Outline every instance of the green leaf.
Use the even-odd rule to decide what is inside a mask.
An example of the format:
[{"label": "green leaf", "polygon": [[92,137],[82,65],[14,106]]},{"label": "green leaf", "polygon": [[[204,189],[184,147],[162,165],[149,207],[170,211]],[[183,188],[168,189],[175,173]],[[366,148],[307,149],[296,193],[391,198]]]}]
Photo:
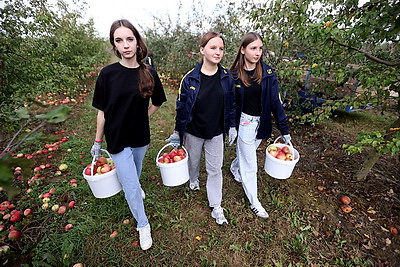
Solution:
[{"label": "green leaf", "polygon": [[50,123],[57,123],[65,121],[68,117],[69,113],[70,115],[71,110],[69,107],[65,106],[61,106],[57,108],[57,109],[49,111],[48,113],[44,114],[36,115],[36,118],[40,119],[44,119],[48,121]]}]

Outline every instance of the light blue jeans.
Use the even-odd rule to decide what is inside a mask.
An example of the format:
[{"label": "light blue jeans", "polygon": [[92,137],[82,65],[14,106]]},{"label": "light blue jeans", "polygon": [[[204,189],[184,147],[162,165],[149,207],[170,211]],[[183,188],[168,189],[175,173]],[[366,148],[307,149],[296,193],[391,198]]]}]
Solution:
[{"label": "light blue jeans", "polygon": [[121,184],[128,204],[130,209],[133,216],[137,222],[137,228],[142,228],[148,224],[148,220],[144,209],[144,205],[141,192],[141,186],[139,180],[141,174],[142,168],[142,163],[146,152],[148,148],[148,144],[147,146],[135,148],[127,147],[119,153],[111,155],[116,167],[118,178]]},{"label": "light blue jeans", "polygon": [[251,205],[256,206],[260,205],[257,195],[257,158],[256,151],[262,140],[256,138],[260,117],[256,116],[251,116],[242,112],[241,116],[236,147],[237,157],[233,161],[230,168],[233,175],[241,180],[244,191]]}]

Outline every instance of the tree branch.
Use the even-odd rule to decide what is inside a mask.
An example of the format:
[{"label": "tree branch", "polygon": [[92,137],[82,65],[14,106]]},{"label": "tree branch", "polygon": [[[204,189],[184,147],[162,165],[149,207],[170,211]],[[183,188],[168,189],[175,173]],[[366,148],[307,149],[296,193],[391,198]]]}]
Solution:
[{"label": "tree branch", "polygon": [[354,50],[363,54],[364,54],[364,56],[378,63],[393,67],[400,66],[400,62],[397,62],[387,61],[374,56],[370,53],[362,50],[355,47],[353,47],[347,44],[341,43],[332,38],[330,38],[330,40],[339,45],[345,47],[349,49]]}]

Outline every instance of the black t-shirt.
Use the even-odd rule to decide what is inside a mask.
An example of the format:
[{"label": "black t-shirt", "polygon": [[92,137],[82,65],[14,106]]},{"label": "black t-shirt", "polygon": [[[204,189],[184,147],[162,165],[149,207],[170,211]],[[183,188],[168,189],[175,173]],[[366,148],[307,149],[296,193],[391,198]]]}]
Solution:
[{"label": "black t-shirt", "polygon": [[148,114],[149,100],[151,98],[151,101],[154,106],[160,106],[167,100],[160,80],[155,70],[151,70],[155,83],[152,97],[143,98],[140,94],[138,84],[139,68],[129,68],[125,67],[119,63],[114,63],[103,68],[97,80],[92,105],[98,109],[104,111],[105,119],[105,124],[104,131],[107,144],[107,150],[113,154],[121,152],[126,147],[141,147],[150,144],[150,131]]},{"label": "black t-shirt", "polygon": [[217,71],[214,75],[210,76],[201,73],[201,82],[199,90],[192,112],[192,119],[187,128],[187,132],[197,137],[205,139],[210,139],[222,133],[223,133],[223,121],[224,99],[224,92],[220,82],[220,71]]},{"label": "black t-shirt", "polygon": [[243,112],[249,115],[254,116],[261,116],[261,84],[258,84],[255,80],[251,78],[254,74],[255,70],[248,71],[246,70],[248,77],[250,77],[250,86],[244,88],[244,89]]}]

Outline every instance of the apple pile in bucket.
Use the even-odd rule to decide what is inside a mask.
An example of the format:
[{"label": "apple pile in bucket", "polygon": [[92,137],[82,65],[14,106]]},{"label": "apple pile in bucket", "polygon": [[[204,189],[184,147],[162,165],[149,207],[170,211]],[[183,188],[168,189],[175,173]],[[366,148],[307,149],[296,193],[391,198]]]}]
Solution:
[{"label": "apple pile in bucket", "polygon": [[184,149],[180,148],[174,148],[168,153],[163,153],[162,156],[158,160],[159,163],[167,164],[176,162],[180,161],[185,158],[186,158],[186,154]]},{"label": "apple pile in bucket", "polygon": [[112,159],[108,159],[104,157],[99,157],[92,166],[92,164],[87,165],[84,171],[85,175],[91,175],[91,169],[93,166],[93,175],[100,175],[108,172],[116,168]]},{"label": "apple pile in bucket", "polygon": [[274,145],[270,145],[268,148],[268,152],[271,156],[280,160],[287,161],[292,161],[294,156],[291,152],[289,146],[287,146],[279,147]]}]

